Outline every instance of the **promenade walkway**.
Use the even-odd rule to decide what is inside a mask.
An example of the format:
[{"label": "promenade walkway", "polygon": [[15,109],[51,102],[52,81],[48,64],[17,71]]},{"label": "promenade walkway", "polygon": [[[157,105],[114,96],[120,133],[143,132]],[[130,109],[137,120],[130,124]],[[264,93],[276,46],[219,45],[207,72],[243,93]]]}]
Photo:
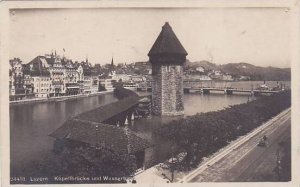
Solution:
[{"label": "promenade walkway", "polygon": [[111,93],[113,93],[113,91],[101,91],[103,92],[99,92],[87,94],[81,94],[77,95],[63,96],[56,97],[44,98],[38,98],[28,99],[12,101],[8,102],[11,104],[21,104],[30,103],[43,102],[58,101],[62,101],[71,99],[75,99],[80,98],[93,96],[97,95],[101,95]]}]

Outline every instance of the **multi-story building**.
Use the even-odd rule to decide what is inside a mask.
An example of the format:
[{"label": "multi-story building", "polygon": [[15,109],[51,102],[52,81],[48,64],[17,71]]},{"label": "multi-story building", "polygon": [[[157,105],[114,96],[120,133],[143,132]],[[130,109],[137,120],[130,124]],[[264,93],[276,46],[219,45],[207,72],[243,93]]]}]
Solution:
[{"label": "multi-story building", "polygon": [[[80,65],[82,67],[82,71],[83,75],[82,77],[83,93],[87,94],[92,93],[96,90],[94,88],[97,87],[96,89],[97,91],[98,89],[98,86],[93,85],[93,77],[94,73],[93,73],[91,65],[88,61],[87,58],[85,62],[81,62]],[[78,72],[81,72],[81,69],[78,69]],[[96,77],[97,79],[99,78],[97,77]]]},{"label": "multi-story building", "polygon": [[113,84],[113,80],[110,78],[106,78],[108,79],[99,79],[99,84],[105,88],[105,90],[110,91],[114,90]]},{"label": "multi-story building", "polygon": [[[54,54],[48,55],[47,54],[43,56],[37,56],[31,61],[27,64],[23,65],[26,73],[22,75],[22,64],[14,63],[10,63],[14,64],[14,68],[11,64],[10,73],[10,93],[14,95],[16,88],[16,81],[18,84],[17,86],[19,89],[20,85],[19,80],[16,80],[14,75],[22,76],[22,86],[24,90],[28,93],[32,92],[36,94],[37,97],[70,95],[74,95],[86,93],[91,93],[98,92],[100,80],[99,82],[99,68],[92,68],[91,64],[87,61],[79,63],[76,62],[74,63],[64,57],[62,58],[58,55]],[[21,69],[21,72],[19,72],[19,65]],[[51,83],[46,83],[48,80]],[[42,81],[47,81],[45,83]],[[50,85],[50,88],[47,87]]]},{"label": "multi-story building", "polygon": [[143,82],[147,80],[146,79],[144,76],[140,75],[132,75],[131,77],[131,81],[137,83]]},{"label": "multi-story building", "polygon": [[65,95],[66,93],[66,85],[65,87],[66,79],[66,69],[62,64],[61,59],[57,57],[55,57],[53,65],[49,67],[50,77],[52,81],[51,97],[52,96],[58,96]]},{"label": "multi-story building", "polygon": [[99,79],[97,74],[95,73],[93,73],[91,77],[92,77],[92,80],[91,93],[95,93],[98,92],[99,86]]},{"label": "multi-story building", "polygon": [[93,82],[92,77],[93,76],[85,75],[83,81],[83,86],[84,92],[85,94],[92,93],[92,86]]},{"label": "multi-story building", "polygon": [[80,93],[80,89],[79,84],[78,82],[80,77],[76,67],[75,67],[71,61],[70,61],[66,64],[65,69],[66,67],[66,75],[65,79],[66,93],[68,95],[76,95]]},{"label": "multi-story building", "polygon": [[24,84],[25,92],[26,96],[27,94],[31,94],[33,93],[34,85],[33,87],[34,83],[33,85],[33,79],[30,74],[24,74]]},{"label": "multi-story building", "polygon": [[112,79],[118,82],[119,81],[121,80],[123,82],[130,82],[131,80],[131,75],[123,74],[119,74],[113,73],[112,75]]},{"label": "multi-story building", "polygon": [[23,69],[22,62],[19,58],[15,58],[9,61],[10,65],[10,91],[11,95],[20,94],[24,94],[25,92],[24,86],[24,82]]},{"label": "multi-story building", "polygon": [[33,92],[35,95],[35,97],[44,98],[48,98],[51,91],[51,82],[50,76],[42,75],[38,76],[33,76],[32,78],[34,87]]},{"label": "multi-story building", "polygon": [[9,70],[9,95],[15,95],[15,92],[14,79],[11,67]]}]

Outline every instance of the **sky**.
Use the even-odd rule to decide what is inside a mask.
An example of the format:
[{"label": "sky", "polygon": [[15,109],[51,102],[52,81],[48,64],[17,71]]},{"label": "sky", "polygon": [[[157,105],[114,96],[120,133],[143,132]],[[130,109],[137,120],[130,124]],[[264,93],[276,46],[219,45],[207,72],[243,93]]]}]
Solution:
[{"label": "sky", "polygon": [[148,60],[147,54],[160,32],[164,24],[167,20],[180,41],[188,53],[187,59],[194,61],[207,60],[217,64],[245,62],[260,66],[290,67],[290,13],[283,8],[100,8],[96,9],[18,9],[10,11],[10,58],[19,57],[25,64],[37,56],[54,51],[76,61],[82,61],[87,57],[92,64],[98,63],[103,64],[110,63],[112,56],[115,63],[128,63]]}]

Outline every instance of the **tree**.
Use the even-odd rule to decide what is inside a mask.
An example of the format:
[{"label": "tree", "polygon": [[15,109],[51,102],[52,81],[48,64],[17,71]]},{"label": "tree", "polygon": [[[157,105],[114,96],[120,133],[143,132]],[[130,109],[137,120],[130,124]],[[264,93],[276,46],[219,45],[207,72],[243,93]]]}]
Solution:
[{"label": "tree", "polygon": [[28,176],[35,177],[39,177],[69,176],[103,176],[120,177],[124,177],[129,176],[133,174],[137,167],[135,158],[133,155],[117,153],[111,150],[103,148],[96,148],[88,146],[81,146],[79,147],[66,147],[62,152],[58,154],[52,153],[43,158],[38,161],[35,161],[29,164],[24,173]]},{"label": "tree", "polygon": [[99,92],[103,91],[107,91],[104,85],[101,85],[99,82],[98,90]]}]

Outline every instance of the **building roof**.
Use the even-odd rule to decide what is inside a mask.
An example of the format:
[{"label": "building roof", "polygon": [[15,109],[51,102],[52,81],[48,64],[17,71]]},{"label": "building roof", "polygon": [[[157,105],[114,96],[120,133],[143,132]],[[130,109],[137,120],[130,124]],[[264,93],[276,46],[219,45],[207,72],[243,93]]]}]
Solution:
[{"label": "building roof", "polygon": [[28,63],[28,65],[32,64],[34,66],[39,67],[37,68],[49,67],[48,61],[47,61],[45,56],[38,56],[36,57]]},{"label": "building roof", "polygon": [[138,103],[138,95],[132,91],[122,88],[116,88],[117,97],[121,99],[117,102],[102,106],[98,108],[78,115],[68,120],[60,127],[50,134],[49,136],[59,139],[67,139],[80,142],[86,143],[94,147],[101,146],[112,150],[121,153],[134,153],[145,149],[151,146],[147,141],[143,139],[136,135],[133,131],[126,127],[119,127],[102,123],[104,121],[112,117],[117,114],[126,110]]},{"label": "building roof", "polygon": [[187,53],[186,51],[176,36],[168,22],[166,22],[161,31],[158,37],[150,50],[148,54],[148,56],[163,54],[176,54],[187,55]]},{"label": "building roof", "polygon": [[24,66],[22,66],[26,68],[25,69],[24,73],[33,76],[49,76],[50,74],[49,70],[48,69],[49,65],[44,56],[38,56],[36,57]]},{"label": "building roof", "polygon": [[100,123],[75,119],[71,119],[66,121],[62,126],[50,134],[49,136],[60,139],[67,139],[81,142],[86,143],[94,147],[101,146],[110,149],[119,153],[133,153],[144,150],[151,145],[145,140],[137,136],[134,132],[127,128],[117,127],[112,125],[108,125]]}]

